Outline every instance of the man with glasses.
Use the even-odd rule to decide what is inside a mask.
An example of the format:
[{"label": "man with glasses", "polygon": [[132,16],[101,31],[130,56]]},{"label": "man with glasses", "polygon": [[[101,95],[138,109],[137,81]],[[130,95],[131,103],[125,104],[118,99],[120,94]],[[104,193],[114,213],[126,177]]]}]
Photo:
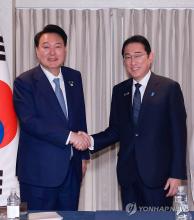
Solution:
[{"label": "man with glasses", "polygon": [[122,50],[123,61],[127,73],[131,78],[115,86],[113,90],[109,126],[106,130],[92,136],[94,140],[94,146],[90,147],[96,152],[118,141],[120,142],[120,148],[118,153],[117,174],[119,183],[121,187],[121,196],[123,209],[130,208],[132,204],[136,204],[138,209],[142,207],[154,207],[163,208],[163,210],[169,210],[172,205],[172,197],[176,194],[178,186],[181,185],[181,180],[186,179],[186,141],[187,137],[186,126],[186,114],[182,92],[178,83],[168,78],[157,75],[150,70],[154,56],[148,41],[144,36],[136,35],[129,38],[124,42]]}]

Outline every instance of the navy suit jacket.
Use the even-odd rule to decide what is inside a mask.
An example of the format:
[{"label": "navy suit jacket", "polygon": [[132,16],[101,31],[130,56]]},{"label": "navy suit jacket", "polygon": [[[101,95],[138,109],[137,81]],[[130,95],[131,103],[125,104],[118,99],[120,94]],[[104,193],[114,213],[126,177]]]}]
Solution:
[{"label": "navy suit jacket", "polygon": [[[71,148],[70,145],[65,145],[70,131],[78,131],[80,130],[87,131],[86,126],[85,108],[82,84],[80,72],[66,67],[62,67],[62,73],[64,80],[66,92],[68,109],[68,121],[67,121],[58,101],[53,89],[50,83],[40,67],[40,65],[20,75],[14,82],[14,102],[15,108],[20,124],[20,135],[17,159],[16,173],[20,181],[26,183],[39,186],[54,187],[62,184],[68,171],[69,165]],[[76,173],[81,182],[82,172],[81,160],[90,158],[87,151],[83,152],[73,149]]]},{"label": "navy suit jacket", "polygon": [[118,180],[121,186],[127,186],[132,179],[134,168],[134,160],[136,160],[136,164],[139,176],[147,187],[163,187],[169,177],[181,179],[186,179],[186,142],[187,138],[186,125],[186,114],[182,92],[178,83],[170,79],[152,73],[148,82],[142,101],[138,124],[135,129],[133,125],[132,114],[132,88],[133,80],[129,79],[117,85],[113,89],[111,109],[109,124],[109,127],[104,131],[94,135],[94,150],[97,151],[118,141],[120,142],[120,148],[118,154],[117,172]]}]

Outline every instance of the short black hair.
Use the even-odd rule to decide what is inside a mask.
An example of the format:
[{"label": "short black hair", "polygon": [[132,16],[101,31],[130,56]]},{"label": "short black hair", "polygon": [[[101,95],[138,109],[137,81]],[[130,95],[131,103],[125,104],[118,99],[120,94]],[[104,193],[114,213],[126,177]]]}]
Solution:
[{"label": "short black hair", "polygon": [[122,55],[124,59],[124,52],[125,48],[128,44],[135,43],[140,43],[144,46],[145,50],[148,55],[151,53],[151,47],[149,42],[148,41],[144,36],[140,35],[135,35],[131,37],[124,41],[122,49]]},{"label": "short black hair", "polygon": [[39,42],[42,35],[46,33],[55,33],[59,35],[63,40],[65,47],[67,43],[67,36],[65,32],[62,28],[57,25],[51,24],[49,24],[45,26],[42,31],[39,32],[35,35],[34,40],[35,47],[38,47],[39,46]]}]

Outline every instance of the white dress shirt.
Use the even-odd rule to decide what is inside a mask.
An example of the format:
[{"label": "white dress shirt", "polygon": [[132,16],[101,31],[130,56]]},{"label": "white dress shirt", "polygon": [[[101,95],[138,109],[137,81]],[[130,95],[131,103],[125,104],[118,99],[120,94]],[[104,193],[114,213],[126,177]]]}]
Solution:
[{"label": "white dress shirt", "polygon": [[144,77],[143,79],[142,79],[138,82],[133,79],[132,95],[132,101],[133,103],[133,99],[136,87],[135,86],[136,82],[137,83],[141,84],[141,87],[139,88],[141,96],[141,103],[145,92],[145,90],[147,86],[147,84],[149,80],[151,73],[151,71],[149,71]]}]

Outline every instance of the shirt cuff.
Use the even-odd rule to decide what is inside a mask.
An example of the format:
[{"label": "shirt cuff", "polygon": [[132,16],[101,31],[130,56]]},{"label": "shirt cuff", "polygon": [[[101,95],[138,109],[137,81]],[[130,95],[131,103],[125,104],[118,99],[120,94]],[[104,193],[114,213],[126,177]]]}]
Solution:
[{"label": "shirt cuff", "polygon": [[94,150],[94,139],[91,135],[90,137],[91,145],[90,144],[89,150]]},{"label": "shirt cuff", "polygon": [[69,135],[68,136],[67,140],[65,144],[68,145],[70,140],[70,136],[72,132],[70,131]]}]

